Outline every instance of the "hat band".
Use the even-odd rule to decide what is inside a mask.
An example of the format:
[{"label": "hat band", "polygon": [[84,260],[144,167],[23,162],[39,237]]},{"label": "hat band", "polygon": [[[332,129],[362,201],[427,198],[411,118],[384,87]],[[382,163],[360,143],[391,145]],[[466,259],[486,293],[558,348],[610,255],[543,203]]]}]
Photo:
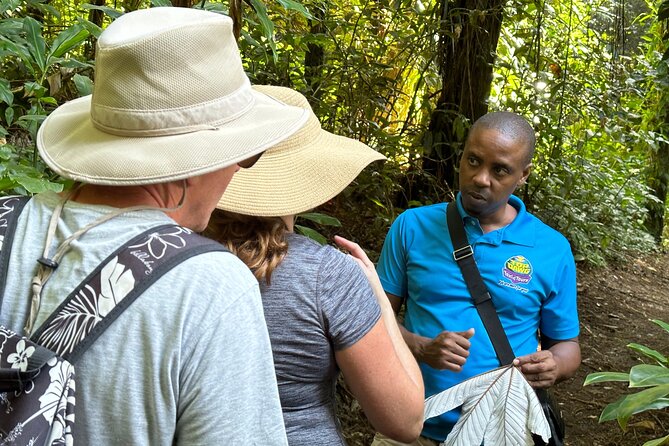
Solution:
[{"label": "hat band", "polygon": [[91,120],[94,127],[103,132],[119,136],[138,137],[164,136],[190,133],[203,130],[216,130],[220,125],[238,118],[250,110],[255,102],[255,96],[248,79],[241,87],[231,94],[214,100],[185,107],[159,110],[142,110],[124,109],[91,103]]}]

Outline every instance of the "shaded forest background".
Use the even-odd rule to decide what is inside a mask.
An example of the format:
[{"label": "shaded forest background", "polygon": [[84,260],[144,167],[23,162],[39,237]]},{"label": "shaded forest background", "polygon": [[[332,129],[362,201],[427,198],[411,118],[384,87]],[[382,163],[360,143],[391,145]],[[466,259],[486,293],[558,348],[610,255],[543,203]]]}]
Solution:
[{"label": "shaded forest background", "polygon": [[[669,181],[668,34],[669,3],[647,0],[455,0],[356,0],[352,1],[238,0],[222,3],[173,0],[174,6],[197,7],[228,13],[235,19],[240,47],[251,82],[290,86],[306,94],[325,129],[361,140],[389,157],[389,162],[369,167],[353,186],[322,210],[343,222],[343,231],[366,245],[374,258],[391,221],[405,208],[451,199],[457,184],[457,161],[467,129],[475,119],[490,110],[511,110],[525,115],[538,132],[538,147],[532,179],[519,193],[532,211],[570,238],[577,260],[600,265],[630,250],[648,251],[661,246],[666,237],[667,185]],[[30,193],[62,187],[62,181],[49,173],[37,158],[33,141],[38,124],[57,104],[92,91],[95,38],[104,26],[124,12],[149,6],[170,6],[169,0],[140,0],[80,2],[64,0],[1,0],[0,5],[0,135],[7,144],[0,146],[0,193]]]},{"label": "shaded forest background", "polygon": [[253,83],[289,86],[305,93],[326,130],[361,140],[387,156],[389,161],[369,166],[351,187],[318,210],[329,217],[303,218],[300,225],[314,236],[336,232],[360,242],[375,260],[391,221],[406,208],[452,199],[457,187],[457,162],[469,125],[487,111],[508,110],[523,114],[534,126],[538,139],[534,173],[519,194],[530,210],[570,239],[577,261],[596,267],[634,253],[666,249],[669,244],[667,193],[669,178],[669,0],[276,0],[232,0],[223,3],[185,0],[94,0],[90,3],[67,0],[0,0],[0,194],[61,190],[68,183],[52,174],[40,161],[33,143],[37,128],[46,115],[60,103],[92,91],[95,40],[103,28],[124,12],[154,6],[196,7],[225,13],[233,17],[245,66]]}]

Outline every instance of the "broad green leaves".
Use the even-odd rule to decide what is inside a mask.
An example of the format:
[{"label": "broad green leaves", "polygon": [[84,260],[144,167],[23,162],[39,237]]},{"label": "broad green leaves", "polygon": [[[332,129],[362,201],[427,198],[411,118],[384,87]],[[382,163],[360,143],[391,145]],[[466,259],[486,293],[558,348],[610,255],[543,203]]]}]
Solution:
[{"label": "broad green leaves", "polygon": [[28,159],[22,151],[10,145],[5,144],[0,146],[0,194],[8,193],[16,193],[24,195],[28,193],[33,194],[49,190],[60,192],[63,188],[62,184],[52,181],[38,169],[32,166]]},{"label": "broad green leaves", "polygon": [[[310,213],[303,213],[298,215],[297,218],[307,220],[322,226],[340,227],[341,225],[340,220],[325,214],[312,212]],[[328,239],[315,229],[301,225],[295,224],[295,231],[316,241],[321,244],[326,244]]]},{"label": "broad green leaves", "polygon": [[[611,372],[601,372],[589,374],[586,378],[584,385],[598,384],[604,382],[628,382],[630,388],[641,388],[645,389],[632,394],[623,396],[614,402],[607,405],[603,410],[600,417],[599,422],[617,420],[622,430],[626,429],[630,418],[635,414],[651,410],[657,410],[669,407],[669,362],[666,356],[653,349],[637,344],[632,343],[627,346],[659,364],[639,364],[632,367],[629,373]],[[644,443],[644,446],[653,446],[664,445],[669,437],[664,437]],[[669,324],[659,320],[652,321],[669,333]]]}]

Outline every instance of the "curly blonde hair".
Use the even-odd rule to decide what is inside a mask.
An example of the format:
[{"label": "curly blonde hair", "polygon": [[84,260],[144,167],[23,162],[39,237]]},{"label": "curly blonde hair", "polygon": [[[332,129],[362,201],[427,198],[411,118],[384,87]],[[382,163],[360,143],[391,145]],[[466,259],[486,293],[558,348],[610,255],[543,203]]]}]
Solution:
[{"label": "curly blonde hair", "polygon": [[286,223],[279,217],[261,217],[249,216],[216,209],[212,215],[209,224],[202,234],[221,243],[240,258],[251,270],[258,280],[265,279],[268,285],[270,284],[271,274],[284,258],[288,249],[288,245],[285,235],[287,231]]}]

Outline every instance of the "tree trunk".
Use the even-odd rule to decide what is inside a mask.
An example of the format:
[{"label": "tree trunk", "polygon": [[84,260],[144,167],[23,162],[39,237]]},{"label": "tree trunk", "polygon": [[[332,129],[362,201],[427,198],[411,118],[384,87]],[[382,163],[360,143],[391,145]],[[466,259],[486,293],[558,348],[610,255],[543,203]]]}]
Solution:
[{"label": "tree trunk", "polygon": [[432,114],[428,129],[423,137],[424,155],[422,168],[428,173],[432,175],[438,184],[450,186],[453,190],[457,188],[456,164],[463,145],[466,130],[472,122],[487,113],[496,49],[500,34],[503,16],[503,10],[506,0],[442,0],[440,42],[442,86],[436,109]]},{"label": "tree trunk", "polygon": [[[646,206],[648,212],[645,224],[648,231],[655,238],[658,243],[661,243],[664,226],[664,218],[667,200],[669,185],[669,144],[661,142],[657,152],[653,152],[651,155],[649,173],[649,186],[652,190],[654,195],[658,198],[659,202],[649,201]],[[669,112],[666,117],[668,122],[664,124],[669,126]]]},{"label": "tree trunk", "polygon": [[173,7],[177,7],[192,8],[195,3],[195,0],[170,0],[171,3]]},{"label": "tree trunk", "polygon": [[[645,223],[646,228],[659,244],[661,244],[664,227],[664,219],[667,203],[667,197],[669,190],[669,143],[660,141],[657,152],[651,151],[650,155],[648,173],[648,185],[659,202],[648,201],[646,205],[648,212]],[[659,125],[658,133],[663,134],[665,138],[669,137],[669,113],[666,106],[669,101],[669,90],[661,81],[669,80],[669,72],[666,65],[669,61],[669,6],[669,0],[663,0],[658,12],[658,18],[661,22],[661,34],[663,38],[663,59],[659,63],[658,72],[662,73],[662,79],[656,79],[657,88],[663,88],[663,93],[659,103],[658,117]]]},{"label": "tree trunk", "polygon": [[[324,61],[324,50],[321,44],[309,43],[305,54],[304,63],[304,74],[305,80],[309,88],[310,95],[316,99],[320,98],[321,94],[320,90],[320,86],[322,82]],[[310,28],[310,35],[324,34],[325,30],[323,23],[325,16],[325,9],[327,6],[327,2],[324,2],[322,7],[314,7],[313,12],[314,20],[309,20]]]},{"label": "tree trunk", "polygon": [[[88,16],[88,20],[93,23],[99,27],[102,27],[105,15],[103,11],[95,9],[90,9]],[[93,60],[95,57],[96,40],[93,36],[89,36],[89,37],[84,48],[84,53],[88,60]],[[96,6],[106,6],[105,0],[94,0],[90,2],[90,3]]]}]

